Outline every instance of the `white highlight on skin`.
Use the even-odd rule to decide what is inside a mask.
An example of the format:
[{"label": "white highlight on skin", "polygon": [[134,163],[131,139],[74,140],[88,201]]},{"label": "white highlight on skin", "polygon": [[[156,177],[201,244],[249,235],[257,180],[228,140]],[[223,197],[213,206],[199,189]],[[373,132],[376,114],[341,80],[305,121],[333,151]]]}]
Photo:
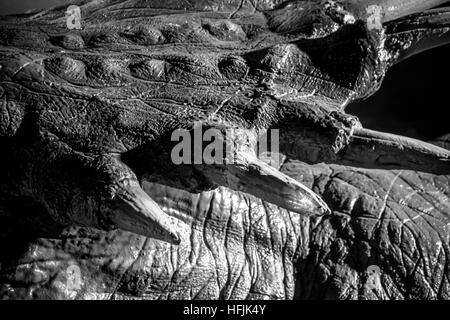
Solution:
[{"label": "white highlight on skin", "polygon": [[69,30],[75,29],[79,30],[82,29],[81,24],[81,8],[75,5],[71,5],[67,8],[66,13],[66,25]]},{"label": "white highlight on skin", "polygon": [[378,266],[374,265],[372,265],[368,267],[366,271],[367,275],[367,280],[365,284],[365,288],[370,291],[375,292],[381,295],[382,299],[384,297],[383,290],[381,283],[381,270]]}]

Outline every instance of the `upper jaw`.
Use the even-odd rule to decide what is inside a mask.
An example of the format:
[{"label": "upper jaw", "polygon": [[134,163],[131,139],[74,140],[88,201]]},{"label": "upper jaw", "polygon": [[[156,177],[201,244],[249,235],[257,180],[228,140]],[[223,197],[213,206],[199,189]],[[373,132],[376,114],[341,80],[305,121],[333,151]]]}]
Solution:
[{"label": "upper jaw", "polygon": [[426,11],[410,15],[385,23],[386,35],[386,48],[393,55],[394,59],[393,63],[399,62],[414,55],[427,50],[450,43],[450,7],[442,7],[442,8],[426,10]]},{"label": "upper jaw", "polygon": [[373,24],[373,20],[378,20],[383,30],[385,42],[384,47],[388,54],[391,65],[423,51],[431,49],[438,46],[444,45],[450,42],[450,7],[443,6],[449,0],[429,0],[425,1],[419,0],[343,0],[344,6],[360,20],[364,20],[370,30],[370,24]]},{"label": "upper jaw", "polygon": [[429,9],[434,8],[448,2],[448,0],[374,0],[342,0],[337,2],[341,4],[345,9],[354,14],[357,18],[365,20],[365,18],[373,12],[375,8],[379,8],[381,15],[381,22],[385,23],[399,19],[416,13],[423,12]]}]

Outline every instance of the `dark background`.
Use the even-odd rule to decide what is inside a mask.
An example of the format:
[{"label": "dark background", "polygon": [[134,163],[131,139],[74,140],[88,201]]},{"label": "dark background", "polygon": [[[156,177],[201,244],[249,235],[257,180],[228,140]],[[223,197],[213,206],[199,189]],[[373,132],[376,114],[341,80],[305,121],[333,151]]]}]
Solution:
[{"label": "dark background", "polygon": [[[425,140],[429,140],[450,132],[450,119],[448,115],[450,108],[450,44],[413,57],[392,68],[385,80],[380,91],[366,101],[353,104],[346,108],[348,112],[358,116],[364,125],[368,128],[400,134]],[[70,4],[71,0],[0,0],[0,14],[6,14],[23,13],[31,9],[40,9],[58,5]]]},{"label": "dark background", "polygon": [[381,90],[367,100],[347,106],[347,112],[358,116],[365,127],[378,130],[400,134],[424,140],[430,140],[450,132],[450,45],[445,45],[412,57],[393,67],[388,73],[382,85]]}]

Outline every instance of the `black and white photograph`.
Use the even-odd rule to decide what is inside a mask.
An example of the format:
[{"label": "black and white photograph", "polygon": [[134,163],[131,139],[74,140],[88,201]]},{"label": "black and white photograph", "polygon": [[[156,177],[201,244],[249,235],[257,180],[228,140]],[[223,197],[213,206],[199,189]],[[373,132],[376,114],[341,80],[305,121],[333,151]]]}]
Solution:
[{"label": "black and white photograph", "polygon": [[437,0],[0,0],[0,300],[141,300],[151,309],[152,300],[176,300],[180,304],[172,310],[178,319],[232,317],[255,319],[274,312],[270,301],[377,300],[450,300],[450,112],[450,2]]}]

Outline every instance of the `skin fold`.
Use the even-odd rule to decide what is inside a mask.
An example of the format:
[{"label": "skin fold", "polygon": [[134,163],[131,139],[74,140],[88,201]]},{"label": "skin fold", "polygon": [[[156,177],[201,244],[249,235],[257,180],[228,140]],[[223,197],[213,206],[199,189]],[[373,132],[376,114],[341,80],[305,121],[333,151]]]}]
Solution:
[{"label": "skin fold", "polygon": [[[0,26],[0,165],[0,298],[9,299],[449,299],[450,152],[444,136],[431,143],[364,128],[357,118],[344,112],[349,103],[369,97],[378,90],[388,69],[413,55],[449,42],[450,9],[441,6],[445,1],[231,1],[213,0],[163,1],[74,1],[81,9],[81,29],[67,29],[65,6],[18,16],[3,17]],[[173,130],[184,129],[194,133],[198,126],[224,132],[232,145],[234,162],[175,164],[171,158]],[[276,167],[256,152],[255,136],[279,129],[280,149],[271,156],[281,160]]]}]

